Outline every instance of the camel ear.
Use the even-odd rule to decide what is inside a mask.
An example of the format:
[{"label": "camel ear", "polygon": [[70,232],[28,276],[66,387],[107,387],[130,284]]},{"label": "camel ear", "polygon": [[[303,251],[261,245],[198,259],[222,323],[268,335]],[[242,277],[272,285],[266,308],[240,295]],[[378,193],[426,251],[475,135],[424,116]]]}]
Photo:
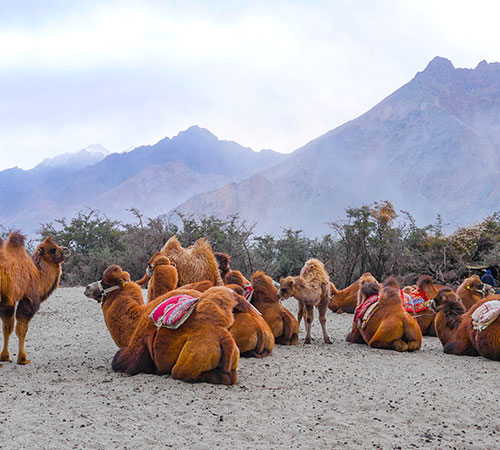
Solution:
[{"label": "camel ear", "polygon": [[290,285],[292,288],[295,284],[295,280],[292,278],[290,281]]}]

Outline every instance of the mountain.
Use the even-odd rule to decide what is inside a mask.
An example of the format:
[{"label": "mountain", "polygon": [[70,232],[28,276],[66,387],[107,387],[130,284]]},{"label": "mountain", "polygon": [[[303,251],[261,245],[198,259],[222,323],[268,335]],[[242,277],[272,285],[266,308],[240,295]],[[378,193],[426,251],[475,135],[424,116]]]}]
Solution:
[{"label": "mountain", "polygon": [[64,155],[45,161],[30,171],[25,171],[15,168],[0,172],[0,188],[5,187],[6,199],[0,209],[0,223],[7,227],[18,228],[32,234],[43,223],[57,218],[73,216],[77,210],[86,207],[98,209],[110,218],[130,220],[131,216],[127,209],[133,207],[150,217],[168,212],[171,208],[198,193],[220,187],[229,182],[241,179],[284,158],[282,154],[267,149],[257,153],[234,142],[220,140],[206,129],[194,125],[171,139],[166,138],[151,146],[138,147],[129,152],[109,154],[92,164],[84,164],[85,159],[93,157],[91,151],[77,153],[80,163],[76,165],[75,158]]},{"label": "mountain", "polygon": [[239,213],[242,218],[256,223],[258,232],[279,232],[282,227],[301,229],[314,236],[328,231],[327,222],[343,217],[345,208],[387,199],[393,201],[397,208],[410,211],[421,225],[434,222],[438,213],[454,226],[467,224],[481,219],[500,208],[500,64],[482,62],[474,69],[456,69],[448,59],[436,57],[408,83],[361,116],[308,143],[284,160],[241,181],[230,183],[214,191],[196,195],[179,206],[176,210],[189,214],[225,215]]}]

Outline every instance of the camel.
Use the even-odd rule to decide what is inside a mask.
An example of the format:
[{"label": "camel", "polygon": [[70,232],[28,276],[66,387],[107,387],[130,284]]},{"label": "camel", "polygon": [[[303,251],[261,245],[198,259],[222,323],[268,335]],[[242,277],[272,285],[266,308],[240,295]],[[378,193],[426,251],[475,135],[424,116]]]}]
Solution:
[{"label": "camel", "polygon": [[492,295],[496,292],[492,288],[482,282],[478,275],[474,275],[470,277],[465,279],[462,284],[458,287],[457,292],[458,297],[460,298],[466,310],[468,310],[475,304],[481,300],[488,295]]},{"label": "camel", "polygon": [[[251,276],[251,285],[253,289],[253,293],[250,302],[258,309],[269,326],[273,334],[277,344],[286,345],[294,345],[298,343],[299,324],[295,318],[278,300],[278,291],[274,285],[273,280],[262,271],[257,271]],[[248,286],[250,282],[242,275],[240,271],[234,270],[226,273],[225,282],[240,285],[242,288]]]},{"label": "camel", "polygon": [[415,319],[404,310],[401,301],[401,292],[397,283],[394,278],[389,278],[384,283],[381,289],[378,283],[369,282],[362,285],[359,291],[360,304],[355,313],[352,329],[345,340],[352,343],[364,343],[373,348],[389,349],[401,352],[421,349],[422,339],[422,333]]},{"label": "camel", "polygon": [[456,331],[461,323],[465,310],[462,302],[456,293],[450,288],[444,288],[439,291],[437,296],[430,303],[429,307],[433,309],[436,313],[434,321],[434,326],[438,337],[443,347],[455,337]]},{"label": "camel", "polygon": [[230,265],[231,258],[228,254],[220,252],[214,252],[214,255],[217,261],[218,266],[219,270],[222,280],[224,280],[225,275],[231,270]]},{"label": "camel", "polygon": [[[92,298],[100,297],[107,326],[112,336],[122,335],[124,327],[133,332],[128,341],[113,357],[112,370],[133,375],[140,373],[171,374],[172,378],[190,382],[204,382],[229,385],[237,383],[237,367],[239,359],[239,351],[233,338],[227,329],[233,324],[233,308],[237,307],[236,293],[225,287],[214,287],[201,294],[195,308],[180,328],[174,330],[163,326],[157,327],[150,316],[157,306],[161,306],[164,300],[163,296],[148,304],[143,304],[140,285],[130,281],[130,275],[117,265],[112,265],[105,270],[102,281],[86,286],[85,295]],[[109,317],[110,309],[114,309],[114,317]],[[120,306],[113,307],[114,302]]]},{"label": "camel", "polygon": [[172,236],[161,249],[161,253],[176,265],[178,274],[178,282],[180,286],[199,281],[208,280],[212,281],[215,286],[222,286],[223,284],[217,263],[211,247],[207,240],[203,238],[199,239],[191,246],[186,249],[182,248],[176,236]]},{"label": "camel", "polygon": [[240,351],[240,356],[262,358],[270,355],[274,348],[275,342],[274,336],[269,326],[259,311],[246,300],[244,288],[237,284],[227,284],[226,286],[234,291],[238,297],[239,304],[243,303],[247,305],[246,309],[241,308],[233,310],[234,318],[234,323],[229,329]]},{"label": "camel", "polygon": [[210,288],[214,286],[213,282],[209,280],[203,280],[205,281],[200,281],[193,283],[188,284],[178,287],[181,289],[192,289],[197,290],[201,292],[204,292]]},{"label": "camel", "polygon": [[333,283],[330,283],[331,298],[327,307],[333,312],[340,313],[348,312],[346,313],[354,313],[354,311],[357,306],[357,295],[361,285],[367,282],[372,282],[376,283],[378,281],[368,272],[366,272],[355,282],[349,286],[341,290],[337,290]]},{"label": "camel", "polygon": [[61,264],[70,253],[69,249],[59,246],[49,237],[39,244],[31,258],[27,253],[25,247],[25,237],[18,232],[12,232],[7,238],[5,242],[0,243],[0,314],[3,324],[3,335],[4,339],[3,348],[0,354],[0,361],[11,362],[8,348],[10,337],[14,329],[15,318],[17,322],[15,330],[19,341],[19,349],[17,359],[17,364],[24,365],[29,364],[25,349],[25,340],[30,321],[38,310],[41,303],[47,299],[59,285],[61,273]]},{"label": "camel", "polygon": [[136,282],[141,286],[148,282],[148,302],[152,301],[158,297],[176,288],[178,283],[178,276],[176,267],[170,263],[170,260],[159,252],[156,252],[150,259],[144,277]]},{"label": "camel", "polygon": [[326,329],[326,312],[329,300],[330,286],[329,278],[322,262],[314,258],[306,262],[301,270],[300,275],[294,277],[290,276],[280,279],[280,283],[279,298],[284,299],[295,296],[299,303],[299,308],[297,320],[299,325],[304,314],[306,315],[306,333],[305,344],[311,344],[311,328],[314,315],[314,307],[318,307],[319,316],[319,320],[322,327],[324,342],[328,344],[332,344]]},{"label": "camel", "polygon": [[[482,356],[493,360],[500,361],[500,321],[498,317],[500,313],[500,295],[491,295],[479,301],[471,306],[461,317],[461,321],[454,331],[450,329],[445,330],[453,337],[445,344],[443,349],[445,353],[463,356]],[[450,319],[450,314],[449,310],[444,309],[445,319]],[[449,329],[449,320],[443,320],[443,326]],[[453,320],[459,320],[457,317]]]},{"label": "camel", "polygon": [[427,275],[421,275],[417,281],[417,288],[408,293],[403,293],[403,306],[407,312],[415,318],[421,330],[423,335],[436,336],[434,324],[436,312],[428,307],[432,299],[436,297],[439,291],[438,287],[443,287],[434,285],[431,277]]}]

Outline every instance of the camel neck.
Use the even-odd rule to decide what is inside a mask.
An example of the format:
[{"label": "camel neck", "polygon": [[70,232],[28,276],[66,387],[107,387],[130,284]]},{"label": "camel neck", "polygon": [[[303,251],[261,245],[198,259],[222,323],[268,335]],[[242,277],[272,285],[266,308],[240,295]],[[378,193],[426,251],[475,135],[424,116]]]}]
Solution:
[{"label": "camel neck", "polygon": [[37,285],[37,293],[39,298],[42,302],[48,298],[54,291],[58,287],[60,279],[61,273],[61,268],[60,264],[55,264],[47,262],[43,257],[36,266],[37,267],[39,282]]}]

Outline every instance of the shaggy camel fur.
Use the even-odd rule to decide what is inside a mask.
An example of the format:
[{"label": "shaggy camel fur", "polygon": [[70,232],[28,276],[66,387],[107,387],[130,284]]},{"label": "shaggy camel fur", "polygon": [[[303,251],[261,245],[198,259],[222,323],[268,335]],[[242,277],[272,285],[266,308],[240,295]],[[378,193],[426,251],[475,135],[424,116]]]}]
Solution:
[{"label": "shaggy camel fur", "polygon": [[201,292],[204,292],[210,288],[214,286],[213,282],[208,280],[203,280],[205,281],[201,281],[184,285],[179,287],[179,288],[186,289],[193,289],[197,290]]},{"label": "shaggy camel fur", "polygon": [[168,257],[162,255],[160,252],[156,252],[149,260],[145,275],[142,279],[137,281],[137,284],[142,285],[149,281],[148,288],[148,302],[152,301],[158,297],[176,288],[178,283],[178,276],[176,267],[170,263]]},{"label": "shaggy camel fur", "polygon": [[357,323],[353,323],[352,329],[346,340],[353,343],[365,343],[373,348],[378,348],[395,350],[400,352],[420,349],[422,341],[422,334],[416,320],[407,313],[402,306],[400,289],[394,278],[388,278],[381,289],[379,283],[366,283],[359,289],[360,304],[376,294],[379,298],[377,307],[363,328],[359,328]]},{"label": "shaggy camel fur", "polygon": [[[416,319],[423,335],[436,336],[436,331],[434,326],[434,322],[436,313],[431,308],[417,313],[408,313]],[[426,295],[430,301],[437,296],[439,291],[438,287],[434,285],[431,277],[427,275],[421,275],[417,281],[417,289],[411,292],[419,292]]]},{"label": "shaggy camel fur", "polygon": [[368,272],[362,275],[358,280],[349,286],[341,290],[337,290],[333,283],[330,283],[331,298],[328,307],[332,312],[341,313],[345,312],[349,313],[353,313],[357,305],[357,296],[360,286],[365,283],[370,282],[376,283],[378,281]]},{"label": "shaggy camel fur", "polygon": [[169,258],[176,265],[179,279],[178,282],[180,286],[199,281],[208,280],[212,281],[215,286],[222,286],[223,284],[217,263],[211,247],[207,240],[203,238],[197,240],[195,244],[186,249],[182,248],[176,236],[172,236],[167,242],[161,250],[161,253]]},{"label": "shaggy camel fur", "polygon": [[228,254],[220,252],[214,252],[214,255],[216,259],[222,280],[224,280],[225,275],[231,270],[230,265],[231,258]]},{"label": "shaggy camel fur", "polygon": [[[140,373],[171,374],[173,378],[189,382],[205,382],[230,385],[237,383],[237,375],[236,371],[239,358],[239,351],[228,329],[233,323],[233,310],[237,305],[236,294],[226,287],[213,287],[201,295],[195,309],[183,325],[176,330],[163,327],[157,328],[148,314],[161,302],[162,297],[146,305],[140,305],[142,297],[139,285],[130,281],[130,275],[115,264],[106,269],[103,276],[102,287],[107,289],[112,288],[117,289],[108,292],[103,299],[103,308],[115,302],[121,303],[122,307],[116,309],[116,318],[111,322],[107,322],[108,327],[120,326],[121,320],[134,330],[129,342],[116,353],[112,363],[113,370],[133,375]],[[95,284],[87,286],[86,295],[95,298],[102,290]],[[120,333],[110,329],[111,335]]]},{"label": "shaggy camel fur", "polygon": [[25,237],[17,232],[13,232],[8,237],[6,241],[0,245],[0,314],[3,324],[3,334],[4,340],[3,347],[0,357],[0,361],[11,361],[8,349],[9,340],[14,328],[15,319],[17,319],[16,332],[19,342],[19,349],[17,359],[17,363],[22,365],[30,363],[26,356],[25,347],[25,339],[31,320],[40,307],[41,302],[45,301],[58,286],[61,274],[61,264],[66,256],[71,252],[66,248],[57,246],[50,237],[46,238],[36,249],[32,257],[28,255],[25,249]]},{"label": "shaggy camel fur", "polygon": [[495,294],[494,290],[484,285],[478,275],[474,275],[470,277],[465,279],[462,284],[458,287],[457,292],[458,297],[460,298],[466,310],[469,310],[473,305],[482,300],[485,296]]},{"label": "shaggy camel fur", "polygon": [[437,296],[432,300],[430,306],[436,313],[434,321],[434,326],[438,337],[443,347],[449,342],[454,339],[457,330],[462,320],[462,318],[465,312],[465,309],[460,299],[454,291],[450,288],[444,288],[439,291]]},{"label": "shaggy camel fur", "polygon": [[[261,271],[257,271],[252,276],[251,285],[253,289],[253,295],[250,302],[258,309],[269,326],[274,336],[276,343],[284,345],[294,345],[298,343],[299,324],[295,318],[278,300],[278,290],[274,287],[273,280]],[[244,287],[251,283],[238,271],[234,270],[229,272],[225,278],[226,283],[230,283],[237,284]]]},{"label": "shaggy camel fur", "polygon": [[320,322],[322,327],[324,342],[330,345],[331,341],[326,331],[326,312],[329,300],[330,286],[329,278],[322,262],[314,258],[307,261],[301,270],[300,275],[295,277],[289,276],[280,280],[280,286],[279,297],[283,299],[294,297],[299,301],[298,321],[299,325],[304,314],[306,315],[306,333],[305,344],[311,344],[311,328],[314,315],[314,306],[318,308]]},{"label": "shaggy camel fur", "polygon": [[472,316],[475,310],[491,300],[500,300],[500,295],[491,295],[476,303],[469,308],[462,317],[461,323],[456,330],[453,339],[444,345],[444,352],[449,354],[473,356],[481,355],[486,358],[499,361],[500,359],[500,321],[498,318],[486,328],[481,331],[474,329],[473,324]]},{"label": "shaggy camel fur", "polygon": [[244,304],[247,306],[243,311],[242,308],[233,311],[234,317],[234,322],[229,330],[235,341],[240,351],[240,356],[262,358],[271,354],[275,344],[275,340],[272,332],[268,324],[257,310],[253,308],[245,298],[245,291],[239,284],[229,284],[225,286],[234,291],[238,298],[239,304]]}]

